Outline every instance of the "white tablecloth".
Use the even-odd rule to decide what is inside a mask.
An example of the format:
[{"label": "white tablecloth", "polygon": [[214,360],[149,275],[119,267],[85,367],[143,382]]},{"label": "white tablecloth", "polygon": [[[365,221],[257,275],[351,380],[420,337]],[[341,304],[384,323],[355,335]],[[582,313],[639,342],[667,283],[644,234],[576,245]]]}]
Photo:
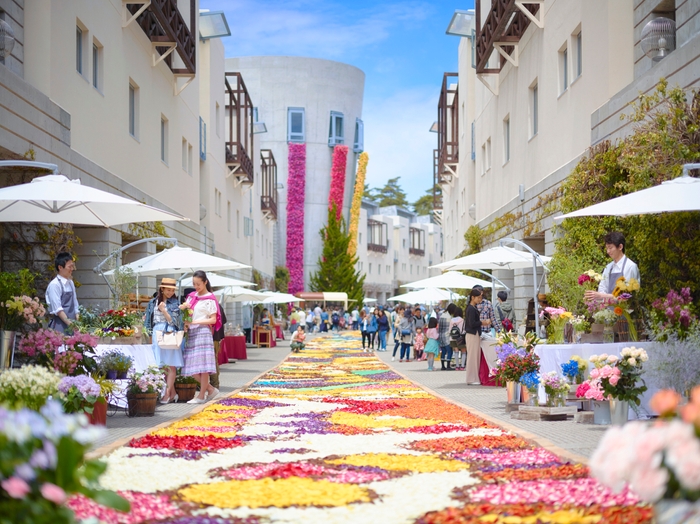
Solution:
[{"label": "white tablecloth", "polygon": [[[116,349],[122,353],[133,358],[133,363],[132,367],[138,372],[142,372],[149,366],[156,365],[155,357],[152,347],[149,343],[148,345],[96,345],[95,352],[98,357],[108,351]],[[110,400],[110,404],[125,408],[127,407],[124,391],[127,384],[127,380],[115,380],[116,389],[115,394]]]},{"label": "white tablecloth", "polygon": [[[587,360],[593,355],[612,354],[619,356],[622,349],[626,347],[633,347],[642,348],[648,351],[653,344],[649,342],[623,342],[619,343],[573,344],[540,344],[535,349],[535,353],[540,356],[540,372],[543,376],[546,372],[555,371],[562,376],[561,365],[568,362],[573,356],[577,355]],[[648,391],[641,397],[640,415],[651,414],[648,403],[651,397],[658,389],[643,374]],[[547,398],[541,385],[539,395],[540,402],[545,402]],[[633,410],[630,410],[630,418],[633,418]],[[589,372],[592,364],[589,361]],[[650,359],[654,357],[650,352]]]},{"label": "white tablecloth", "polygon": [[481,346],[482,352],[490,370],[494,368],[496,364],[497,359],[496,348],[498,345],[497,339],[491,337],[481,338]]}]

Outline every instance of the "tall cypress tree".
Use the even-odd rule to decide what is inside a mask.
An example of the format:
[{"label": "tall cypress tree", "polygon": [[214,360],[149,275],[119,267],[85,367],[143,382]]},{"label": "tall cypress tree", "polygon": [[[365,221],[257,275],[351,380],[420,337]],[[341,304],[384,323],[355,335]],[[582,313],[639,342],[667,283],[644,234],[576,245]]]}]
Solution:
[{"label": "tall cypress tree", "polygon": [[336,206],[334,205],[329,209],[327,225],[319,232],[324,241],[322,255],[318,262],[318,270],[311,276],[310,285],[312,291],[341,292],[347,293],[349,300],[354,300],[353,304],[360,308],[364,299],[363,285],[365,278],[356,268],[358,257],[348,254],[348,246],[350,242],[350,237],[343,217],[336,218]]}]

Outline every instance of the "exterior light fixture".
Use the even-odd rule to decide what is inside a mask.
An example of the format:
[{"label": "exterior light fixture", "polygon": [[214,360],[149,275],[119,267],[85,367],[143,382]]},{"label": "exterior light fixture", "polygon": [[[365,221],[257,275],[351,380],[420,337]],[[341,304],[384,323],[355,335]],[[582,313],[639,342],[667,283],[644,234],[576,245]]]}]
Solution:
[{"label": "exterior light fixture", "polygon": [[253,133],[255,134],[266,133],[267,131],[266,124],[263,122],[257,122],[253,123]]},{"label": "exterior light fixture", "polygon": [[476,204],[474,203],[469,206],[468,211],[469,216],[474,220],[475,220],[476,216]]},{"label": "exterior light fixture", "polygon": [[8,23],[1,19],[0,20],[0,55],[3,59],[9,57],[13,49],[15,44],[15,40],[14,33],[12,27]]},{"label": "exterior light fixture", "polygon": [[438,123],[439,122],[435,121],[430,128],[429,131],[434,133],[438,133]]},{"label": "exterior light fixture", "polygon": [[641,47],[645,54],[655,63],[657,63],[667,56],[670,52],[674,51],[676,46],[675,31],[676,27],[674,21],[665,17],[660,17],[650,21],[642,30],[641,39]]},{"label": "exterior light fixture", "polygon": [[226,19],[225,15],[223,11],[216,11],[200,10],[199,17],[199,32],[201,40],[231,36],[231,32]]},{"label": "exterior light fixture", "polygon": [[471,38],[472,34],[472,30],[470,26],[470,23],[475,14],[475,10],[455,10],[451,20],[445,33],[449,35]]}]

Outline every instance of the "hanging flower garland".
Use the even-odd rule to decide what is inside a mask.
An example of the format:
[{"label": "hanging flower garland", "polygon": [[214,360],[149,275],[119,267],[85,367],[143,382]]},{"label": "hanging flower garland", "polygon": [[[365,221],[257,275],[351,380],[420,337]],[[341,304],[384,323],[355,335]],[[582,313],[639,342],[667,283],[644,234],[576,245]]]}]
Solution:
[{"label": "hanging flower garland", "polygon": [[350,223],[349,227],[350,241],[348,251],[351,256],[355,255],[357,250],[358,232],[362,197],[364,193],[364,186],[369,155],[366,151],[359,155],[358,162],[358,167],[353,196],[352,204],[350,214]]},{"label": "hanging flower garland", "polygon": [[340,219],[343,203],[345,182],[346,178],[347,157],[349,149],[346,145],[338,145],[334,147],[332,165],[330,190],[329,195],[329,210],[335,203],[336,209],[336,218]]},{"label": "hanging flower garland", "polygon": [[304,257],[304,216],[305,186],[306,144],[302,143],[289,143],[288,168],[287,234],[287,246],[286,261],[290,276],[288,292],[293,294],[304,290],[304,271],[303,267]]}]

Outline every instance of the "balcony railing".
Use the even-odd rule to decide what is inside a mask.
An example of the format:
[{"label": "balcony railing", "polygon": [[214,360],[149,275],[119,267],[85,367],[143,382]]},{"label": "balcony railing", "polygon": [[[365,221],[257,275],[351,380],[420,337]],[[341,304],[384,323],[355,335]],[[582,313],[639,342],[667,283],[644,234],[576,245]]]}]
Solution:
[{"label": "balcony railing", "polygon": [[409,250],[409,255],[424,256],[425,254],[425,250],[423,249],[416,248],[410,247]]},{"label": "balcony railing", "polygon": [[197,22],[196,0],[190,0],[190,21],[189,28],[177,7],[178,0],[151,0],[147,2],[141,1],[132,3],[124,2],[125,7],[132,17],[140,12],[136,18],[136,21],[154,45],[156,51],[162,56],[176,50],[184,65],[184,69],[173,68],[171,57],[168,56],[164,59],[175,75],[186,76],[194,76],[196,72],[196,41],[195,30]]},{"label": "balcony railing", "polygon": [[486,0],[491,2],[491,7],[482,27],[481,20],[481,0],[476,0],[476,74],[498,73],[506,60],[505,56],[501,56],[498,68],[487,68],[489,59],[495,48],[493,44],[500,44],[501,48],[506,54],[511,55],[514,47],[520,40],[522,36],[540,9],[540,1],[514,0]]},{"label": "balcony railing", "polygon": [[276,221],[278,216],[277,211],[278,194],[277,187],[277,165],[272,151],[268,149],[261,149],[261,156],[262,186],[261,191],[261,208],[264,218],[269,221]]},{"label": "balcony railing", "polygon": [[[438,175],[450,178],[445,182],[450,183],[452,177],[457,177],[457,167],[459,160],[459,98],[457,81],[458,73],[444,73],[443,81],[438,106]],[[450,80],[455,80],[455,86],[451,85]]]},{"label": "balcony railing", "polygon": [[368,251],[376,252],[386,254],[388,251],[388,246],[379,244],[368,243],[367,246]]},{"label": "balcony railing", "polygon": [[250,156],[253,151],[253,105],[241,74],[237,72],[225,72],[225,96],[227,125],[226,138],[226,164],[228,168],[227,177],[233,175],[237,184],[252,185],[254,177],[254,167]]}]

